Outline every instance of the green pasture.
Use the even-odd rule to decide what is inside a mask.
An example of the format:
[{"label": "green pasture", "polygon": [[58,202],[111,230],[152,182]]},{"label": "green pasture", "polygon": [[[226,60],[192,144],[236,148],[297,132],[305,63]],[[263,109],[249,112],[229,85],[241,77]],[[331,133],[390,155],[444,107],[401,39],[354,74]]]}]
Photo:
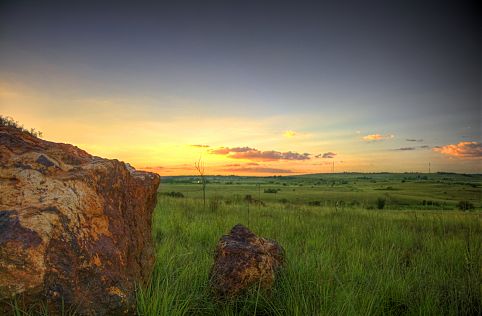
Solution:
[{"label": "green pasture", "polygon": [[[150,286],[138,290],[138,313],[142,315],[481,315],[482,256],[481,212],[368,210],[349,208],[317,207],[288,203],[266,202],[264,206],[222,200],[211,195],[205,208],[202,199],[186,197],[181,199],[160,194],[153,221],[153,234],[156,244],[157,262]],[[213,253],[217,240],[237,223],[245,224],[257,234],[277,240],[286,250],[286,263],[272,292],[261,291],[254,286],[245,296],[226,302],[217,302],[210,293],[208,274],[213,261]],[[237,193],[232,186],[217,193],[228,195]],[[253,193],[246,187],[243,193]]]},{"label": "green pasture", "polygon": [[[377,206],[377,199],[385,200],[385,209],[400,210],[455,210],[459,201],[468,201],[473,204],[475,209],[482,209],[482,175],[467,175],[442,173],[438,174],[380,174],[324,174],[300,176],[270,177],[235,177],[207,176],[206,194],[208,198],[217,198],[241,204],[248,194],[254,199],[266,202],[273,202],[327,206],[334,206],[369,209]],[[202,198],[202,187],[200,177],[168,177],[161,180],[160,193],[179,192],[184,196],[190,198]]]},{"label": "green pasture", "polygon": [[[481,209],[482,175],[445,174],[340,174],[275,177],[231,177],[207,176],[205,202],[199,177],[162,177],[158,195],[158,202],[154,211],[152,232],[155,244],[156,260],[155,268],[148,286],[139,286],[137,290],[137,314],[142,315],[346,315],[482,315],[482,214]],[[285,266],[280,272],[272,291],[262,291],[255,285],[239,298],[227,301],[217,301],[210,292],[209,274],[217,241],[237,223],[244,224],[258,235],[278,241],[285,249]],[[49,311],[15,308],[15,315],[47,315]],[[465,210],[459,209],[461,204],[472,206]]]}]

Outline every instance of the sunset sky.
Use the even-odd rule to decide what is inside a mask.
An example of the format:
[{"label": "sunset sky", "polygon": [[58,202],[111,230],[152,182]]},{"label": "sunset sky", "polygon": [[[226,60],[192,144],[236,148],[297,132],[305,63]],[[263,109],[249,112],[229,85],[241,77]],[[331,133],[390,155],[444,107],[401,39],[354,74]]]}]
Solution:
[{"label": "sunset sky", "polygon": [[176,4],[111,1],[18,1],[0,2],[0,113],[42,131],[44,139],[73,144],[95,155],[129,162],[137,168],[154,171],[162,175],[195,174],[194,164],[201,156],[208,174],[283,175],[332,171],[334,161],[335,172],[428,171],[429,161],[432,171],[482,173],[480,88],[481,84],[481,48],[477,9],[468,1],[339,1],[317,2],[248,1],[228,2],[180,1]]}]

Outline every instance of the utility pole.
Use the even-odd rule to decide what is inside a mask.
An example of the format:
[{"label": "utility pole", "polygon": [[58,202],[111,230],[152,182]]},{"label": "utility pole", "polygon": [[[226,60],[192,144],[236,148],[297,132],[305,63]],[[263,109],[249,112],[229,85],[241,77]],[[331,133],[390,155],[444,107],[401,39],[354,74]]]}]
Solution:
[{"label": "utility pole", "polygon": [[335,163],[333,159],[332,170],[333,175],[335,172]]},{"label": "utility pole", "polygon": [[429,161],[428,165],[429,175],[431,172],[431,164]]}]

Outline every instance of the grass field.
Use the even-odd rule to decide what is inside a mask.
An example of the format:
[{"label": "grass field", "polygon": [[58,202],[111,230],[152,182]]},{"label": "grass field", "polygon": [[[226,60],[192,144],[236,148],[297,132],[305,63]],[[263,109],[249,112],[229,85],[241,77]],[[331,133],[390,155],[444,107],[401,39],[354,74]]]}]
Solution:
[{"label": "grass field", "polygon": [[[207,177],[208,183],[206,193],[208,198],[219,198],[228,202],[241,203],[247,195],[265,202],[276,202],[302,205],[319,204],[323,206],[337,206],[348,208],[364,209],[377,208],[377,200],[382,198],[385,202],[384,208],[394,210],[456,210],[459,201],[468,201],[474,205],[475,209],[482,210],[482,175],[472,175],[441,173],[431,174],[418,174],[414,173],[400,174],[379,173],[375,174],[358,174],[318,174],[299,176],[269,177]],[[198,183],[201,179],[194,177],[168,177],[161,180],[160,193],[181,192],[185,197],[196,198],[202,198],[202,186]],[[270,190],[278,191],[275,193],[264,193]]]},{"label": "grass field", "polygon": [[[411,315],[480,315],[482,311],[482,267],[481,176],[447,175],[402,175],[378,174],[374,175],[344,175],[261,178],[210,177],[207,187],[207,204],[203,204],[201,188],[196,177],[167,178],[161,186],[153,223],[153,230],[157,252],[157,263],[150,287],[138,290],[138,310],[141,315]],[[209,292],[208,277],[217,240],[237,223],[243,223],[259,235],[277,240],[285,248],[287,262],[273,290],[269,293],[254,289],[241,299],[221,304],[213,300]],[[458,200],[466,200],[474,204],[474,212],[462,212],[456,209]],[[382,210],[377,207],[379,198],[387,200]],[[264,193],[266,189],[282,189],[276,193]],[[167,192],[180,192],[184,196],[173,194]],[[253,203],[259,198],[263,203]]]},{"label": "grass field", "polygon": [[[138,315],[391,315],[482,315],[482,309],[482,175],[434,174],[339,174],[260,178],[254,177],[207,177],[206,205],[203,200],[202,188],[197,177],[172,177],[162,179],[158,194],[158,202],[153,215],[153,235],[156,247],[156,265],[149,286],[137,288]],[[237,223],[243,223],[258,235],[278,241],[286,250],[286,262],[271,292],[259,291],[255,286],[244,296],[228,302],[216,302],[210,293],[208,275],[213,262],[213,255],[217,241]],[[460,201],[474,207],[467,211],[460,210]],[[36,314],[16,309],[15,315]]]}]

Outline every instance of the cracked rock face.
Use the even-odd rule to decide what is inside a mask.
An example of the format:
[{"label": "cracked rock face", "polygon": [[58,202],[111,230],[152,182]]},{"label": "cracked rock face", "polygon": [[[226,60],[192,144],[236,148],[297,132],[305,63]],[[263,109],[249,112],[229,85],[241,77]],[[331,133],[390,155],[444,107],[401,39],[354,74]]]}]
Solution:
[{"label": "cracked rock face", "polygon": [[135,286],[148,280],[153,267],[154,253],[151,232],[151,217],[156,201],[159,178],[156,174],[138,171],[120,161],[99,158],[71,145],[44,141],[12,127],[0,127],[0,312],[7,309],[7,301],[16,295],[28,304],[40,301],[49,304],[49,309],[58,310],[64,304],[82,314],[115,314],[132,313],[135,308]]},{"label": "cracked rock face", "polygon": [[266,290],[271,288],[275,281],[276,275],[282,266],[284,261],[284,250],[276,241],[258,237],[243,225],[239,224],[232,228],[229,234],[222,236],[217,245],[215,253],[214,263],[210,275],[211,286],[216,296],[221,299],[232,298],[241,294],[251,287],[256,286]]}]

